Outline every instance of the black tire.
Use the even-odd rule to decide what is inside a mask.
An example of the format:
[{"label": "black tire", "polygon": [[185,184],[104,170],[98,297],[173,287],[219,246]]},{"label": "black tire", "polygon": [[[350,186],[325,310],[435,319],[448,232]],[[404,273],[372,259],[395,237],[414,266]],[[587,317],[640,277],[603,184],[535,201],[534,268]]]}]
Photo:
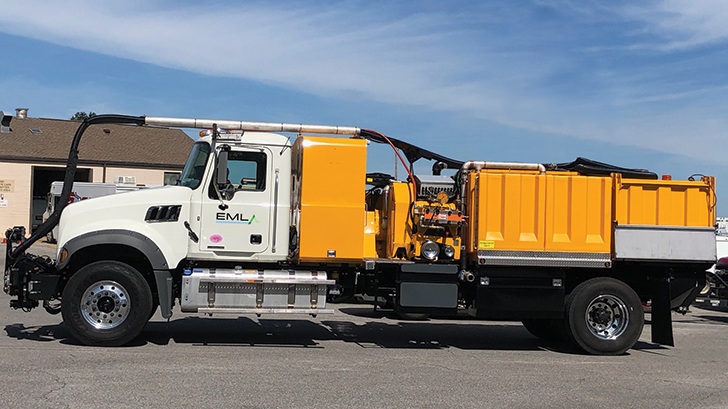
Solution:
[{"label": "black tire", "polygon": [[644,326],[644,312],[641,301],[633,289],[623,282],[612,278],[600,277],[588,280],[577,286],[567,298],[566,308],[568,327],[572,339],[582,349],[588,353],[596,355],[621,355],[634,346],[641,334]]},{"label": "black tire", "polygon": [[525,319],[521,321],[527,331],[536,337],[549,342],[562,342],[567,340],[566,331],[566,324],[564,319]]},{"label": "black tire", "polygon": [[82,268],[72,276],[63,291],[62,304],[62,314],[64,322],[73,337],[85,345],[120,346],[126,344],[139,335],[148,320],[153,304],[151,291],[147,282],[137,270],[126,264],[115,261],[98,261]]}]

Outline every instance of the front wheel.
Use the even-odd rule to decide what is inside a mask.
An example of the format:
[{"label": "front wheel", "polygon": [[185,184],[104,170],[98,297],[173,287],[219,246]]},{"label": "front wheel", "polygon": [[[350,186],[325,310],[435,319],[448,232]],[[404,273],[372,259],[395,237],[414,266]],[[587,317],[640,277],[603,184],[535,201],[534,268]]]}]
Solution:
[{"label": "front wheel", "polygon": [[601,277],[591,279],[578,285],[568,297],[566,305],[567,318],[570,332],[575,342],[586,352],[597,355],[617,355],[622,354],[632,347],[638,340],[642,332],[644,324],[644,312],[640,299],[633,289],[623,282],[612,278]]},{"label": "front wheel", "polygon": [[83,267],[71,277],[63,292],[62,305],[62,317],[74,338],[87,345],[120,346],[129,342],[140,333],[148,320],[153,304],[151,291],[146,281],[136,269],[124,263],[113,261],[99,261]]}]

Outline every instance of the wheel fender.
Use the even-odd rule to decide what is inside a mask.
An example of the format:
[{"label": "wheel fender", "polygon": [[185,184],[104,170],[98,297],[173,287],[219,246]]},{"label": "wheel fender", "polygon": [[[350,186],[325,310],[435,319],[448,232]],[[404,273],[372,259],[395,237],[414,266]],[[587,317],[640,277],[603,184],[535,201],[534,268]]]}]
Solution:
[{"label": "wheel fender", "polygon": [[113,230],[107,230],[91,232],[78,236],[70,240],[63,245],[68,254],[63,262],[59,262],[58,266],[59,270],[65,268],[68,263],[72,258],[73,254],[86,247],[101,244],[117,244],[129,246],[137,249],[143,253],[150,262],[154,270],[169,270],[176,266],[170,266],[165,256],[156,243],[147,237],[137,232],[127,230],[115,229]]}]

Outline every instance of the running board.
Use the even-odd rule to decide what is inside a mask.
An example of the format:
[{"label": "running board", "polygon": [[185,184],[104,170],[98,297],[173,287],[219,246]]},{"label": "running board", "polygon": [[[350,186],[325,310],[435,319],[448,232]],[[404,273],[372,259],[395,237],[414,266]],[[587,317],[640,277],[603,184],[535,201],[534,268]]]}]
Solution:
[{"label": "running board", "polygon": [[198,308],[198,313],[209,314],[257,314],[255,315],[274,313],[297,314],[308,314],[312,315],[323,314],[334,314],[334,309],[317,309],[289,308],[284,309],[280,308]]}]

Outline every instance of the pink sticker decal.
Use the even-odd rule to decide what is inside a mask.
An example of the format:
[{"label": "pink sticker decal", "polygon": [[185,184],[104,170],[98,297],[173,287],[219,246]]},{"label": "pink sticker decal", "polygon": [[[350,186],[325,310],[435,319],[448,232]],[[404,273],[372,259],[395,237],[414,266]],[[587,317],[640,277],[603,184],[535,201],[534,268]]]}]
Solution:
[{"label": "pink sticker decal", "polygon": [[210,241],[213,243],[220,243],[223,239],[224,238],[220,235],[218,234],[214,234],[210,236]]}]

